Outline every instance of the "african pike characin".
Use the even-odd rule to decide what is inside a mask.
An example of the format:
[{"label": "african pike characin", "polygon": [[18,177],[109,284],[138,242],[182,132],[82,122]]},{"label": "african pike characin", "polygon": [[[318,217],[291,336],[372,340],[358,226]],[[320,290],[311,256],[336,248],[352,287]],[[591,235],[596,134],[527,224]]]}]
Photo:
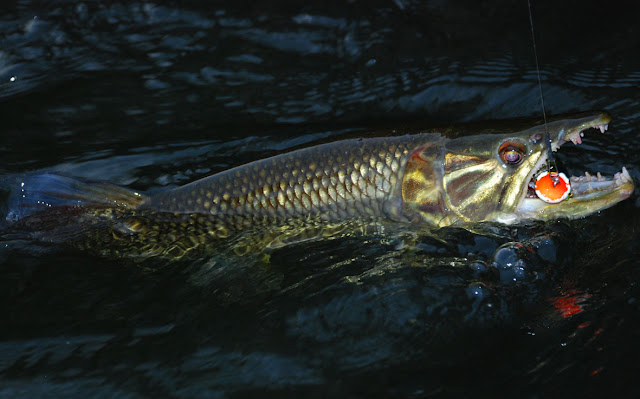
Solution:
[{"label": "african pike characin", "polygon": [[[490,133],[467,135],[455,130],[388,137],[343,140],[302,149],[246,164],[152,196],[145,196],[120,187],[104,183],[88,183],[51,174],[35,175],[25,178],[13,197],[8,218],[16,229],[30,232],[32,237],[48,241],[60,241],[104,254],[146,257],[152,256],[177,257],[256,226],[279,226],[270,230],[274,236],[301,226],[328,226],[355,221],[388,220],[403,223],[416,223],[436,227],[482,222],[515,223],[562,218],[579,218],[609,207],[629,197],[635,188],[626,168],[611,178],[589,176],[570,176],[571,196],[557,203],[548,203],[537,197],[534,187],[536,174],[544,167],[547,157],[543,138],[544,126],[538,125],[517,132],[495,129]],[[580,145],[585,130],[593,128],[605,131],[611,118],[608,114],[600,112],[580,115],[550,122],[548,126],[554,152],[569,140]]]}]

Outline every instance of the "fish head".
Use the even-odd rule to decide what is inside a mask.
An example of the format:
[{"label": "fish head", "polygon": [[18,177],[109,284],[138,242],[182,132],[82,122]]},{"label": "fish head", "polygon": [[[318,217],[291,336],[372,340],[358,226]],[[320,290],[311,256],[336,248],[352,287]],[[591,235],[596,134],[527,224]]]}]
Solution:
[{"label": "fish head", "polygon": [[[633,193],[634,184],[626,168],[611,177],[585,175],[569,177],[571,194],[565,199],[556,203],[548,203],[537,196],[533,185],[538,174],[547,168],[548,150],[544,123],[518,132],[483,134],[452,139],[447,142],[444,152],[442,186],[446,206],[451,220],[470,222],[490,221],[510,224],[528,221],[583,217],[609,207],[627,198]],[[546,126],[552,152],[558,151],[562,145],[570,141],[579,145],[586,130],[595,129],[605,132],[611,119],[605,111],[578,115],[548,122]]]}]

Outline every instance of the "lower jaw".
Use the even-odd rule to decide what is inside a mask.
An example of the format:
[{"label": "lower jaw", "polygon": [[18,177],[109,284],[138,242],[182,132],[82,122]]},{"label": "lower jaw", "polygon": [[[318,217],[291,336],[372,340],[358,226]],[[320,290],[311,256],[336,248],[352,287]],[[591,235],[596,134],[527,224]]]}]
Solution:
[{"label": "lower jaw", "polygon": [[[521,201],[517,209],[516,214],[520,215],[521,220],[530,220],[549,219],[565,217],[572,218],[577,218],[586,216],[610,207],[628,198],[634,191],[634,186],[633,182],[627,182],[616,186],[609,190],[598,190],[583,194],[570,196],[567,200],[554,204],[547,203],[537,198],[526,198]],[[615,183],[611,179],[610,182]]]}]

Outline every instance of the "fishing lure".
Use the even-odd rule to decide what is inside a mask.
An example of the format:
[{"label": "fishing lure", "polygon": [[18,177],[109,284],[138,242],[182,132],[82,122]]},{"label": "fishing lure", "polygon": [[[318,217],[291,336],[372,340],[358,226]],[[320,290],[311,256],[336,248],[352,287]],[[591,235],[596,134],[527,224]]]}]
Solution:
[{"label": "fishing lure", "polygon": [[571,191],[571,186],[570,181],[565,174],[561,172],[560,173],[554,172],[544,171],[537,176],[535,184],[535,193],[540,199],[548,203],[557,203],[567,199]]}]

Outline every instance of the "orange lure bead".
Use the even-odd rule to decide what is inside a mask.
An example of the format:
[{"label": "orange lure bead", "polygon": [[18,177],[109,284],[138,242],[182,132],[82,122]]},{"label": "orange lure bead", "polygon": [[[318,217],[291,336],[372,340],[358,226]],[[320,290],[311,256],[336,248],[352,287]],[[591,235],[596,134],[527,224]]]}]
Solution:
[{"label": "orange lure bead", "polygon": [[[566,199],[569,195],[571,190],[570,181],[564,173],[550,172],[546,171],[538,175],[535,184],[535,192],[540,199],[548,203],[557,203]],[[554,181],[552,177],[557,177],[557,183],[554,187]]]}]

